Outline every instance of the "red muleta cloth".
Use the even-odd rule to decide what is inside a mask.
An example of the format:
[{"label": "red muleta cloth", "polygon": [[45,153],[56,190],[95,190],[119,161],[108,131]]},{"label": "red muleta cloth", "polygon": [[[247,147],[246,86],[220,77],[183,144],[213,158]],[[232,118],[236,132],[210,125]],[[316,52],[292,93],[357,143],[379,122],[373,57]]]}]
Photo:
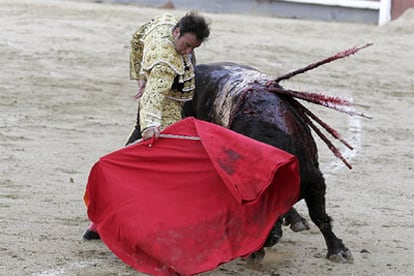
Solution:
[{"label": "red muleta cloth", "polygon": [[239,257],[248,255],[262,247],[277,218],[286,212],[297,200],[299,192],[299,175],[297,159],[292,155],[273,147],[219,126],[192,118],[187,118],[165,129],[161,134],[166,134],[199,137],[199,140],[162,137],[149,146],[149,141],[140,142],[126,147],[102,157],[91,169],[85,193],[88,215],[91,221],[95,223],[102,240],[119,258],[136,270],[153,275],[192,275],[215,269],[219,265]]}]

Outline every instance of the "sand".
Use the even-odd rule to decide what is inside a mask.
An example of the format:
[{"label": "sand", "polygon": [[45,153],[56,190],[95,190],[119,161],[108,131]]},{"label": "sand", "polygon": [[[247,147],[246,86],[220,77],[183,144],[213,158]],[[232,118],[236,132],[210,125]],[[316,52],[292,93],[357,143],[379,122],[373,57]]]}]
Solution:
[{"label": "sand", "polygon": [[[135,6],[57,1],[0,0],[0,115],[0,275],[143,275],[122,263],[101,241],[85,242],[81,237],[88,224],[83,196],[90,168],[99,157],[123,146],[134,123],[136,107],[133,97],[136,86],[128,77],[129,40],[132,32],[147,19],[165,11]],[[230,61],[252,66],[275,77],[353,46],[371,42],[375,44],[351,57],[327,65],[282,83],[286,87],[307,91],[316,91],[352,98],[358,103],[371,106],[360,109],[374,118],[370,120],[354,117],[309,105],[312,110],[334,127],[355,147],[354,151],[341,150],[354,167],[350,170],[334,157],[323,143],[319,142],[321,169],[325,174],[327,185],[327,210],[334,220],[334,230],[353,253],[354,264],[337,264],[324,259],[326,248],[320,232],[312,222],[310,231],[295,233],[285,226],[283,239],[274,249],[268,250],[263,263],[257,267],[248,267],[240,258],[204,275],[414,275],[414,189],[413,185],[414,145],[414,16],[410,10],[399,19],[380,27],[371,25],[334,23],[253,16],[206,14],[212,21],[212,34],[208,42],[197,50],[198,63]],[[301,202],[296,206],[308,218],[306,206]],[[174,14],[181,17],[186,11],[174,10]]]}]

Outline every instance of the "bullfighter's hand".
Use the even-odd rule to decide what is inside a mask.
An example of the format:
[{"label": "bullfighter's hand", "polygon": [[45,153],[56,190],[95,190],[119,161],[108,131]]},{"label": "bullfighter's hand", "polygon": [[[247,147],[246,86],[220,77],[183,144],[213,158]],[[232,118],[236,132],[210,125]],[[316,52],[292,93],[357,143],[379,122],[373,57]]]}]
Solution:
[{"label": "bullfighter's hand", "polygon": [[158,139],[160,136],[160,131],[158,127],[152,126],[147,128],[142,132],[142,136],[143,140],[147,140],[153,138]]},{"label": "bullfighter's hand", "polygon": [[136,98],[134,99],[139,99],[143,94],[145,90],[146,85],[146,81],[142,79],[140,79],[136,82],[138,82],[138,87],[137,92],[134,97]]}]

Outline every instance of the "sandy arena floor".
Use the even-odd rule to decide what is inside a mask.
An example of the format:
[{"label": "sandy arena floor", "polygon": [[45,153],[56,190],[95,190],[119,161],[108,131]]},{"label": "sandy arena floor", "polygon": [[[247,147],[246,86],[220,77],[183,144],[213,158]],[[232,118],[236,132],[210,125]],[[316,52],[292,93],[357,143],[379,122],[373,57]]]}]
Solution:
[{"label": "sandy arena floor", "polygon": [[[134,123],[136,107],[132,97],[135,91],[135,84],[128,75],[129,39],[136,27],[162,10],[132,6],[58,1],[0,0],[0,70],[0,275],[141,275],[114,256],[102,242],[87,242],[80,239],[88,223],[82,197],[90,168],[100,156],[122,147]],[[414,188],[413,184],[414,148],[414,12],[410,10],[398,20],[380,27],[368,25],[293,20],[253,16],[205,14],[213,20],[211,40],[197,50],[199,63],[230,61],[252,66],[275,77],[331,55],[341,50],[370,42],[374,45],[349,58],[331,63],[281,84],[298,90],[317,91],[353,98],[355,102],[372,106],[367,110],[361,109],[374,118],[369,120],[349,116],[313,106],[309,107],[338,130],[356,149],[352,152],[342,149],[354,168],[350,171],[328,151],[324,144],[320,144],[321,167],[327,179],[327,210],[334,219],[334,231],[353,252],[354,264],[335,264],[324,259],[325,245],[321,235],[313,224],[311,230],[297,234],[284,227],[284,238],[273,250],[269,250],[262,265],[256,268],[248,268],[242,260],[235,260],[204,275],[414,275]],[[301,213],[308,215],[303,203],[298,203]],[[178,17],[186,11],[173,10]]]}]

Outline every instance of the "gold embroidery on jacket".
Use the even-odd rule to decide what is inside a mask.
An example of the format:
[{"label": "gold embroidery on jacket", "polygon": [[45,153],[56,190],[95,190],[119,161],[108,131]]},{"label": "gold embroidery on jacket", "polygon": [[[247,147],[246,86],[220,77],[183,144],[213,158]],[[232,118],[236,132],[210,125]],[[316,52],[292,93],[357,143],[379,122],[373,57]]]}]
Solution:
[{"label": "gold embroidery on jacket", "polygon": [[[130,75],[130,79],[143,79],[147,81],[145,91],[140,101],[140,125],[142,130],[150,126],[157,126],[163,128],[176,122],[181,119],[181,111],[183,103],[192,99],[195,86],[195,78],[193,65],[189,56],[178,55],[173,42],[172,30],[177,22],[175,18],[171,15],[167,14],[156,18],[142,26],[133,36],[131,42]],[[177,75],[178,77],[178,83],[181,84],[180,89],[172,89]]]}]

